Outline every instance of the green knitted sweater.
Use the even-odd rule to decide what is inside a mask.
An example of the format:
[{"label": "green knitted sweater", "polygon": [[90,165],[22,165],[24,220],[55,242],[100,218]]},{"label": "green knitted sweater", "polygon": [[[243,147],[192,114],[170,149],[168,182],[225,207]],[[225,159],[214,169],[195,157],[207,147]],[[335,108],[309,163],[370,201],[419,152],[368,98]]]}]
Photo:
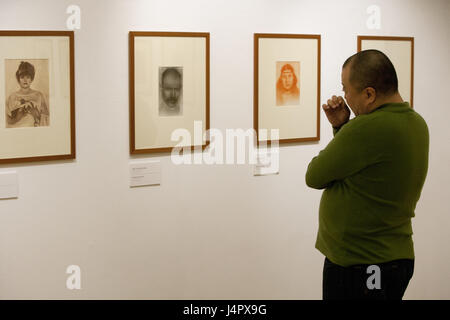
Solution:
[{"label": "green knitted sweater", "polygon": [[306,175],[307,186],[318,189],[324,189],[319,207],[319,229],[315,247],[333,262],[344,267],[357,264],[374,264],[400,259],[414,259],[411,218],[414,217],[416,204],[419,199],[428,169],[429,134],[425,120],[406,103],[385,104],[368,114],[357,116],[338,129],[334,129],[334,138],[309,164]]}]

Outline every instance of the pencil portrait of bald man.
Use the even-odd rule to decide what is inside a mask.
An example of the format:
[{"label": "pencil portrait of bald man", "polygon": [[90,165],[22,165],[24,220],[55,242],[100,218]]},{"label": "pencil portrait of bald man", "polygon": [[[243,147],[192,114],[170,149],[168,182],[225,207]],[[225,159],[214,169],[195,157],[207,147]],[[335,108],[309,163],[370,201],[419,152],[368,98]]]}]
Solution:
[{"label": "pencil portrait of bald man", "polygon": [[183,85],[183,72],[182,67],[159,67],[159,116],[182,116]]}]

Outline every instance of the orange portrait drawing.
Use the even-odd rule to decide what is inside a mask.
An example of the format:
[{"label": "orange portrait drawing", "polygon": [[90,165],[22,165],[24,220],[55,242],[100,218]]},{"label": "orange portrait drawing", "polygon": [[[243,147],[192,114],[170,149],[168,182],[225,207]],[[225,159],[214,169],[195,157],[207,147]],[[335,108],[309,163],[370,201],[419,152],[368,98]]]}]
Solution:
[{"label": "orange portrait drawing", "polygon": [[300,103],[299,74],[300,74],[300,61],[277,61],[276,64],[277,75],[276,90],[276,105],[278,106],[299,105]]}]

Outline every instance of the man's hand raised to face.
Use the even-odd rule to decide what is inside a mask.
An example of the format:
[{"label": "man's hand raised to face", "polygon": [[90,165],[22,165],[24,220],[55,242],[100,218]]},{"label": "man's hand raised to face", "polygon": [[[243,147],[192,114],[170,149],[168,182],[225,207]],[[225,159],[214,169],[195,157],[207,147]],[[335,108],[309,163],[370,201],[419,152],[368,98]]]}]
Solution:
[{"label": "man's hand raised to face", "polygon": [[327,104],[323,104],[322,107],[329,121],[334,128],[339,128],[349,120],[350,114],[350,110],[341,96],[337,96],[333,95],[332,98],[327,100]]}]

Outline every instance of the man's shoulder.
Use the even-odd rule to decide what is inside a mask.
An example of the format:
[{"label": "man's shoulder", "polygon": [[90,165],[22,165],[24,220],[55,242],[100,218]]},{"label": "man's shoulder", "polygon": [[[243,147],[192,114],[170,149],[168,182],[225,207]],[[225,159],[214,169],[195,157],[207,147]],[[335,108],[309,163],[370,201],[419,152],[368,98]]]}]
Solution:
[{"label": "man's shoulder", "polygon": [[[395,120],[400,118],[407,113],[401,113],[401,114],[393,112],[384,112],[376,111],[378,112],[373,112],[366,114],[359,115],[349,121],[352,127],[366,129],[370,129],[373,127],[386,126],[390,125],[389,119]],[[414,110],[411,109],[411,112],[415,113]]]},{"label": "man's shoulder", "polygon": [[371,117],[368,117],[368,115],[359,115],[349,120],[346,124],[341,127],[340,132],[345,131],[358,131],[360,130],[367,131],[368,127],[371,123]]},{"label": "man's shoulder", "polygon": [[342,127],[340,131],[350,133],[354,138],[371,136],[371,138],[376,137],[383,140],[384,138],[389,139],[394,135],[402,133],[407,134],[412,131],[419,131],[424,134],[428,131],[428,127],[424,118],[417,112],[411,108],[400,112],[376,112],[357,116]]},{"label": "man's shoulder", "polygon": [[381,132],[385,132],[392,131],[387,128],[392,127],[383,115],[365,114],[363,115],[359,115],[353,118],[340,128],[338,132],[335,136],[335,138],[338,134],[342,137],[340,138],[351,141],[359,141],[362,143],[366,143],[371,140],[375,137],[379,137]]}]

